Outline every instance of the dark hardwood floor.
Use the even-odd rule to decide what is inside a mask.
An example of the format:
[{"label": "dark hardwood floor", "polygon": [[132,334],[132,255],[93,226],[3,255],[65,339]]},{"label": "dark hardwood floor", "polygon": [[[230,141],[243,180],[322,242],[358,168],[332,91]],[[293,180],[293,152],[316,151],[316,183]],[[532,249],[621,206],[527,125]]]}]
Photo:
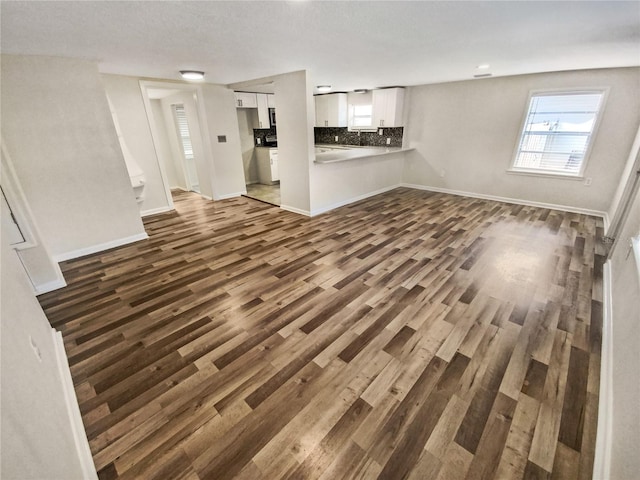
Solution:
[{"label": "dark hardwood floor", "polygon": [[589,216],[401,188],[310,219],[243,197],[210,203],[191,193],[176,193],[176,211],[144,219],[149,240],[61,264],[69,287],[38,297],[53,327],[62,331],[86,431],[100,479],[377,479],[570,479],[591,477],[597,420],[602,314],[602,220]]}]

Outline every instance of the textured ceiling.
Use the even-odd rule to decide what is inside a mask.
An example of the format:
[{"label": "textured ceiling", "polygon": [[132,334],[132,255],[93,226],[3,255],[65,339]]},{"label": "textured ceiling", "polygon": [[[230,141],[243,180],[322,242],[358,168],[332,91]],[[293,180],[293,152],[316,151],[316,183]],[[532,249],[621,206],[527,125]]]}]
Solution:
[{"label": "textured ceiling", "polygon": [[207,82],[229,84],[304,69],[311,73],[314,84],[331,84],[335,90],[444,82],[472,78],[478,64],[490,64],[489,72],[496,76],[579,69],[640,65],[640,2],[588,1],[553,2],[537,1],[486,2],[482,1],[412,2],[391,1],[357,2],[352,1],[332,2],[234,2],[76,1],[72,2],[2,1],[1,6],[1,48],[3,53],[77,57],[97,60],[101,72],[177,80],[179,69],[194,68],[207,72]]}]

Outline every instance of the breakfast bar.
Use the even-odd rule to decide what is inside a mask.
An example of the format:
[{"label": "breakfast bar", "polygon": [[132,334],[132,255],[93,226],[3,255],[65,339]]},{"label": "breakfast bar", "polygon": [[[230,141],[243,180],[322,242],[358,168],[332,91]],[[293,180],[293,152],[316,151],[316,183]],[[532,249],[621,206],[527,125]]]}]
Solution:
[{"label": "breakfast bar", "polygon": [[337,163],[361,158],[385,155],[413,150],[412,148],[394,147],[355,146],[343,145],[321,145],[316,144],[315,149],[316,157],[313,163],[322,164]]}]

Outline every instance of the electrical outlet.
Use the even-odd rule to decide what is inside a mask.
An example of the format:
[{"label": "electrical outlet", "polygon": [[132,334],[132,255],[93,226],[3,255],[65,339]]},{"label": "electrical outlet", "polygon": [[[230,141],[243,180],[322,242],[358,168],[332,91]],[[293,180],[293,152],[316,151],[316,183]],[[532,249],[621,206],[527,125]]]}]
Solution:
[{"label": "electrical outlet", "polygon": [[262,144],[261,143],[261,138],[257,137],[259,138],[256,138],[257,144],[258,145]]},{"label": "electrical outlet", "polygon": [[440,177],[444,178],[446,173],[444,169],[441,169],[440,173]]},{"label": "electrical outlet", "polygon": [[381,137],[383,134],[383,130],[381,127],[378,131],[378,133]]},{"label": "electrical outlet", "polygon": [[334,141],[337,143],[339,141],[339,137],[337,135],[334,137]]},{"label": "electrical outlet", "polygon": [[391,138],[387,137],[386,142],[387,145],[390,145],[391,141]]},{"label": "electrical outlet", "polygon": [[584,182],[585,187],[586,186],[590,186],[592,183],[592,179],[591,177],[587,177]]}]

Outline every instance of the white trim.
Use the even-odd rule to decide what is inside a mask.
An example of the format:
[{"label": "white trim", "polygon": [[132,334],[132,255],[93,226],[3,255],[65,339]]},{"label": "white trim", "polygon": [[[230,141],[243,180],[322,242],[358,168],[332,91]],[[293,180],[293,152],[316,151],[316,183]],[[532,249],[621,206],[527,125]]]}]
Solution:
[{"label": "white trim", "polygon": [[570,174],[564,174],[552,171],[549,171],[540,169],[536,170],[533,169],[515,168],[512,167],[506,170],[506,174],[521,175],[549,178],[554,178],[566,180],[581,181],[585,180],[585,176]]},{"label": "white trim", "polygon": [[52,256],[55,262],[59,262],[77,258],[92,254],[139,241],[148,239],[148,235],[145,233],[135,235],[118,239],[100,244]]},{"label": "white trim", "polygon": [[298,208],[285,205],[281,205],[280,208],[286,211],[306,216],[310,217],[311,216],[310,212],[306,210],[298,209]]},{"label": "white trim", "polygon": [[640,281],[640,235],[631,238],[631,245],[634,252],[635,262],[636,264],[639,281]]},{"label": "white trim", "polygon": [[416,184],[402,183],[400,186],[404,187],[462,196],[497,201],[506,203],[530,206],[558,210],[568,212],[588,215],[601,217],[604,219],[607,214],[607,212],[563,205],[554,204],[503,197],[449,189],[437,187]]},{"label": "white trim", "polygon": [[169,206],[163,206],[165,207],[160,207],[153,209],[145,210],[140,212],[140,217],[144,217],[161,213],[164,213],[169,212],[174,210],[174,208]]},{"label": "white trim", "polygon": [[331,205],[312,210],[310,216],[315,216],[349,204],[357,202],[373,196],[375,196],[395,189],[401,186],[401,184],[397,184],[390,186],[386,187],[354,197],[332,204]]},{"label": "white trim", "polygon": [[216,195],[213,200],[223,200],[233,198],[248,194],[246,190],[238,192],[237,192],[221,195]]},{"label": "white trim", "polygon": [[155,157],[160,173],[163,185],[166,200],[168,207],[172,209],[174,207],[169,185],[168,177],[164,167],[164,165],[158,154],[158,147],[160,135],[160,131],[156,123],[156,120],[153,114],[151,103],[148,95],[147,88],[153,86],[153,82],[149,82],[140,80],[139,85],[146,116],[150,131]]},{"label": "white trim", "polygon": [[38,285],[34,285],[34,290],[37,296],[39,295],[53,291],[67,286],[67,284],[63,277],[56,280],[48,282]]},{"label": "white trim", "polygon": [[88,479],[97,480],[98,478],[81,416],[77,398],[75,392],[63,340],[61,333],[52,328],[53,343],[64,396],[71,429],[73,435],[79,462],[83,473],[83,479],[88,480]]},{"label": "white trim", "polygon": [[612,276],[610,259],[603,265],[603,313],[601,363],[599,394],[598,419],[593,471],[593,479],[606,480],[610,478],[612,433],[613,403],[612,368],[613,363],[612,332],[612,321],[613,317],[611,281]]},{"label": "white trim", "polygon": [[608,233],[610,226],[610,219],[608,211],[604,211],[606,212],[603,212],[603,224],[605,235]]}]

